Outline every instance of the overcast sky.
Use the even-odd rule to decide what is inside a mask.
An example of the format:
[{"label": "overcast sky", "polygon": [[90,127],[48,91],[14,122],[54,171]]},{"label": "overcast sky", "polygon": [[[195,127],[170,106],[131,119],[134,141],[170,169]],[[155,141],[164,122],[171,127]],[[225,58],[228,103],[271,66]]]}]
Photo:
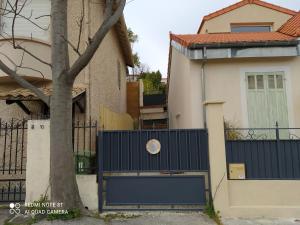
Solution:
[{"label": "overcast sky", "polygon": [[[169,42],[169,31],[176,34],[181,34],[196,33],[203,16],[234,3],[239,2],[236,0],[127,0],[127,4],[125,10],[125,17],[128,28],[129,26],[139,37],[139,42],[134,46],[134,50],[140,55],[141,61],[149,66],[151,70],[160,70],[166,77],[167,69]],[[300,0],[268,0],[268,2],[286,7],[298,11],[300,8]]]}]

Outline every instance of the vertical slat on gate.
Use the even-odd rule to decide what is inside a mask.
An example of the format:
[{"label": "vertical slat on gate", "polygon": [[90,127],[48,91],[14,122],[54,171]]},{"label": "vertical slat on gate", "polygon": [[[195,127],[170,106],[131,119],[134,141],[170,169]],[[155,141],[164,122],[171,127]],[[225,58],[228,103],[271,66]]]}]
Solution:
[{"label": "vertical slat on gate", "polygon": [[104,145],[103,132],[99,132],[98,143],[98,150],[97,148],[98,154],[98,162],[99,170],[97,171],[98,175],[98,208],[99,212],[102,212],[103,210],[103,174],[104,170],[103,165],[103,161]]},{"label": "vertical slat on gate", "polygon": [[17,163],[18,165],[17,161],[18,163],[17,158],[18,150],[18,146],[19,134],[18,136],[19,123],[17,123],[16,126],[16,143],[15,148],[16,146],[15,151],[15,161],[14,159],[15,167],[15,175],[17,172]]}]

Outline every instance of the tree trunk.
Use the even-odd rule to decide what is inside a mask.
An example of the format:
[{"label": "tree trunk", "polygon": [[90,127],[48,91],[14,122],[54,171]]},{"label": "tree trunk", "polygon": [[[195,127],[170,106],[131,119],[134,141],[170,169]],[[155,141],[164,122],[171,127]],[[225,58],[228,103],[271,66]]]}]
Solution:
[{"label": "tree trunk", "polygon": [[69,62],[68,45],[65,40],[68,40],[67,27],[67,4],[68,0],[51,0],[51,7],[52,45],[52,82],[53,90],[50,105],[50,173],[51,197],[51,202],[59,202],[63,203],[63,208],[67,209],[75,208],[84,209],[80,198],[76,180],[72,142],[72,92],[73,82],[66,73],[69,68]]},{"label": "tree trunk", "polygon": [[78,208],[82,209],[83,207],[80,198],[76,180],[73,151],[72,142],[72,84],[64,81],[56,81],[53,85],[53,94],[51,100],[51,113],[50,130],[51,128],[50,137],[51,148],[50,161],[50,173],[51,195],[51,202],[62,202],[65,209]]}]

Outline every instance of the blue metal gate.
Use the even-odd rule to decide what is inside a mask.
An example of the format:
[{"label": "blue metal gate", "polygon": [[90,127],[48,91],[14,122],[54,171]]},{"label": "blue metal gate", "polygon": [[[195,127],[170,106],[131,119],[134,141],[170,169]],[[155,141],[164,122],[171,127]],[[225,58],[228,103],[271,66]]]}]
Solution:
[{"label": "blue metal gate", "polygon": [[[178,206],[187,205],[200,206],[196,209],[199,209],[205,205],[208,188],[207,180],[208,164],[208,140],[207,130],[201,129],[197,130],[162,130],[128,131],[109,131],[99,132],[98,139],[98,162],[99,168],[98,173],[99,193],[99,210],[102,211],[104,206],[145,206],[172,205],[175,210],[174,205]],[[153,141],[160,147],[156,155],[148,151],[146,146]]]}]

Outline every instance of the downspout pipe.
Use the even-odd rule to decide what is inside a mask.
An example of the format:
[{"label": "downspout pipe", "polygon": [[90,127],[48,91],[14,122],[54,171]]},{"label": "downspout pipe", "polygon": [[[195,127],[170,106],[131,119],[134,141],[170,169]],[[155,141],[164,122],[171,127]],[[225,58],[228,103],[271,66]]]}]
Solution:
[{"label": "downspout pipe", "polygon": [[[203,47],[202,51],[203,57],[203,61],[201,65],[201,86],[202,94],[201,92],[202,98],[202,103],[204,103],[206,100],[206,86],[205,67],[207,60],[207,51],[206,47]],[[207,126],[206,111],[206,106],[203,104],[203,119],[204,127],[206,130]]]}]

